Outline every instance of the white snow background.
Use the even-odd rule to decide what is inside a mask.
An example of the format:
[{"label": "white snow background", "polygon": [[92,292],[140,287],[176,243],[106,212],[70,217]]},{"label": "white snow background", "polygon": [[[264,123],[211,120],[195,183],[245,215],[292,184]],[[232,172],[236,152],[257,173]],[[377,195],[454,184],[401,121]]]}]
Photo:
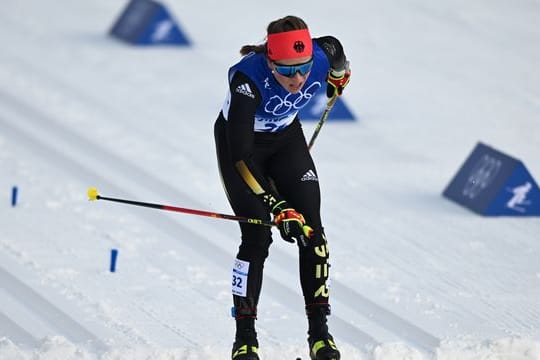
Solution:
[{"label": "white snow background", "polygon": [[[269,21],[292,13],[306,19],[314,36],[333,34],[344,44],[354,74],[343,100],[358,118],[357,122],[326,123],[313,149],[323,195],[322,212],[330,245],[333,313],[329,324],[345,359],[502,359],[521,360],[540,359],[540,218],[484,218],[442,197],[441,193],[479,140],[523,161],[537,181],[540,176],[540,2],[533,0],[403,0],[283,1],[170,1],[164,2],[195,45],[189,48],[133,47],[106,36],[127,2],[118,0],[67,1],[3,0],[0,15],[0,359],[228,359],[234,334],[230,289],[231,266],[239,243],[239,228],[234,222],[99,201],[89,203],[85,191],[95,185],[103,195],[225,213],[231,212],[220,183],[213,141],[213,124],[225,96],[227,68],[238,60],[241,45],[262,42]],[[267,264],[258,320],[261,359],[307,359],[306,323],[298,278],[296,247],[281,240],[276,232]],[[110,249],[119,249],[117,272],[109,272]],[[19,187],[18,205],[11,207],[11,187]],[[309,138],[316,122],[305,122],[304,129]]]}]

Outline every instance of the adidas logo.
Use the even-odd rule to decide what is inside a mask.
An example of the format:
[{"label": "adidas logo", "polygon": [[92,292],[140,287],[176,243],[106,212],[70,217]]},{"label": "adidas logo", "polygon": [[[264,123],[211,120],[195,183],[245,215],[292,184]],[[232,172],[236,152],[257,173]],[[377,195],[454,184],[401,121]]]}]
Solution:
[{"label": "adidas logo", "polygon": [[302,176],[301,181],[318,181],[318,179],[316,174],[313,170],[309,170]]},{"label": "adidas logo", "polygon": [[255,98],[255,96],[251,90],[251,89],[248,83],[246,83],[237,87],[235,91],[238,93],[245,95],[251,98]]}]

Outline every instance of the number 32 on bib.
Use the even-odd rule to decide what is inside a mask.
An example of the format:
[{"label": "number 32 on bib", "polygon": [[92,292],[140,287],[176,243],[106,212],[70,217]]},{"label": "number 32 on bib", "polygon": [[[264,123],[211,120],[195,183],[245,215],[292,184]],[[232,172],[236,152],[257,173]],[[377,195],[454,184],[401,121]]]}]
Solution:
[{"label": "number 32 on bib", "polygon": [[247,281],[249,270],[249,262],[237,259],[235,260],[232,271],[232,294],[238,296],[245,297],[247,293]]}]

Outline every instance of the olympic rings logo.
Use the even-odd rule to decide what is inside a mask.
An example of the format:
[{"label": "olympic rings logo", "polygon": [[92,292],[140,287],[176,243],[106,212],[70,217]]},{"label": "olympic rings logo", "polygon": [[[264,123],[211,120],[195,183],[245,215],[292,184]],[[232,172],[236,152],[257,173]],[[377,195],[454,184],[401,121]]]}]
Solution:
[{"label": "olympic rings logo", "polygon": [[462,192],[464,196],[473,199],[481,192],[490,185],[497,176],[502,166],[502,161],[488,155],[484,155],[475,165],[469,175],[466,183]]},{"label": "olympic rings logo", "polygon": [[271,113],[275,116],[282,116],[288,113],[292,110],[298,110],[305,106],[314,95],[318,89],[322,86],[320,82],[314,82],[312,84],[302,91],[302,90],[295,94],[288,93],[285,98],[281,98],[278,94],[271,97],[265,105],[264,109],[267,113]]}]

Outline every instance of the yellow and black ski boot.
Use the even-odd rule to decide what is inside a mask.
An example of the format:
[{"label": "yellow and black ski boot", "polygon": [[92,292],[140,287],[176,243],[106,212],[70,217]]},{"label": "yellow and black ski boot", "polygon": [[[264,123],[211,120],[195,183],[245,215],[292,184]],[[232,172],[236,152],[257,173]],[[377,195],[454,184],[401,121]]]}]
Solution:
[{"label": "yellow and black ski boot", "polygon": [[234,360],[259,360],[257,335],[254,326],[254,318],[246,318],[244,319],[237,319],[237,327],[235,341],[233,345],[231,359]]},{"label": "yellow and black ski boot", "polygon": [[330,334],[325,334],[327,335],[319,338],[309,337],[308,340],[310,351],[310,358],[313,360],[340,360],[340,353],[335,344],[333,338]]},{"label": "yellow and black ski boot", "polygon": [[326,304],[322,305],[314,305],[306,307],[309,324],[308,336],[309,351],[311,360],[340,360],[340,353],[336,345],[332,336],[328,331],[327,321],[327,317],[330,313],[330,306]]}]

